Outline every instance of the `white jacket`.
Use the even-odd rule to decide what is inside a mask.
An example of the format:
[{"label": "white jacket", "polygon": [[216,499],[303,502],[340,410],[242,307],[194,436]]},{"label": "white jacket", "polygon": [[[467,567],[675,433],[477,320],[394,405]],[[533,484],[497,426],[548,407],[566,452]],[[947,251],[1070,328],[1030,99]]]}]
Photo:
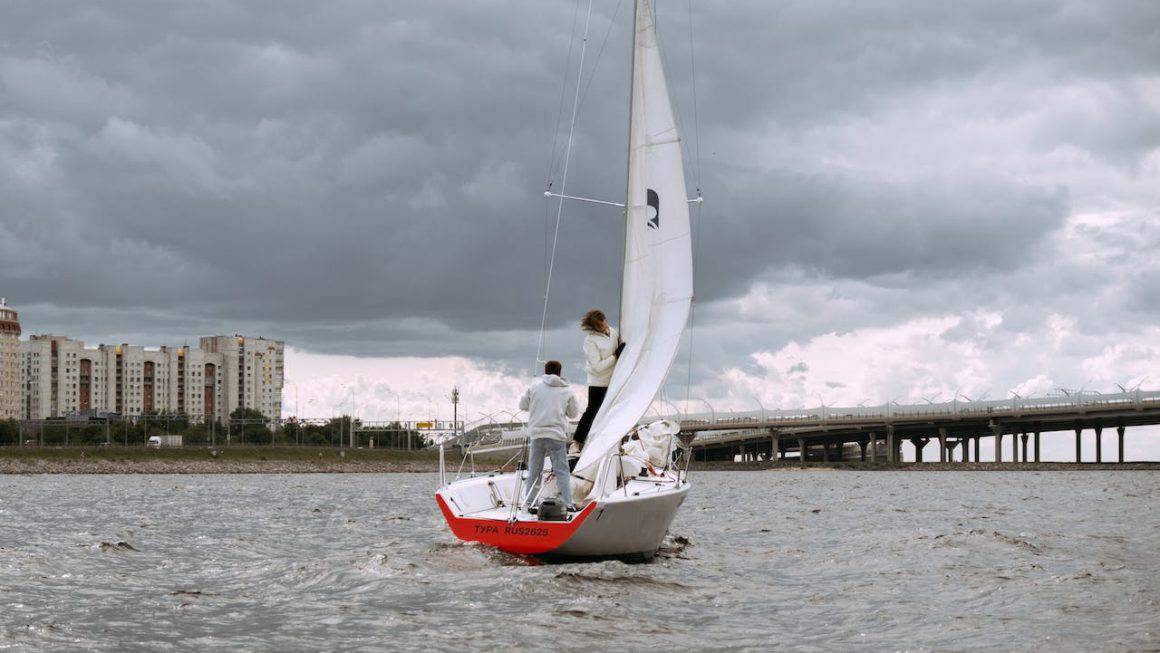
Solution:
[{"label": "white jacket", "polygon": [[619,334],[614,327],[609,326],[609,335],[593,331],[587,331],[583,345],[589,386],[605,387],[609,385],[616,363],[615,351],[619,344]]},{"label": "white jacket", "polygon": [[568,440],[569,418],[579,415],[579,406],[568,383],[557,375],[545,374],[525,392],[519,403],[520,410],[529,412],[528,427],[528,439],[547,438],[564,442]]}]

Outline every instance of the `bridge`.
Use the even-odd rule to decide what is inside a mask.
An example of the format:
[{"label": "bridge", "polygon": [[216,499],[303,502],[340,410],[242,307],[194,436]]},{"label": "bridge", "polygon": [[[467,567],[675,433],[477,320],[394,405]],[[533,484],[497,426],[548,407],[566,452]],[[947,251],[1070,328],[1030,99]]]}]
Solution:
[{"label": "bridge", "polygon": [[857,457],[864,462],[901,462],[901,445],[904,440],[914,444],[917,462],[922,462],[927,443],[936,443],[940,462],[971,461],[979,462],[983,438],[992,438],[995,462],[1004,462],[1004,450],[1010,442],[1006,462],[1040,462],[1041,434],[1064,431],[1075,434],[1075,462],[1082,462],[1082,441],[1085,430],[1095,433],[1095,462],[1103,462],[1103,430],[1116,430],[1118,447],[1117,462],[1124,462],[1124,440],[1127,427],[1160,424],[1160,392],[1135,390],[1118,393],[1075,393],[1037,398],[1023,398],[989,401],[956,401],[915,405],[886,404],[882,406],[841,408],[824,406],[808,409],[719,412],[687,413],[674,416],[681,424],[682,432],[698,434],[693,444],[696,461],[781,460],[794,451],[800,460],[841,460],[843,453],[857,444]]}]

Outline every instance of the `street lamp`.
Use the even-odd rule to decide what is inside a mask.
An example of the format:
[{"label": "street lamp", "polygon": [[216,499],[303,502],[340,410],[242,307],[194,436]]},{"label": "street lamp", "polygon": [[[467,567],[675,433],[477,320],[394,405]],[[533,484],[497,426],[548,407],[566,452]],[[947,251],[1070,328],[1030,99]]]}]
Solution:
[{"label": "street lamp", "polygon": [[294,381],[290,379],[284,379],[285,383],[289,383],[294,387],[295,397],[295,417],[300,418],[299,388],[298,384]]},{"label": "street lamp", "polygon": [[452,391],[451,398],[453,406],[453,412],[452,431],[457,433],[458,409],[460,394],[458,386],[454,386]]},{"label": "street lamp", "polygon": [[399,393],[388,387],[387,391],[395,397],[396,401],[396,422],[401,426],[401,398]]},{"label": "street lamp", "polygon": [[[345,434],[343,430],[348,417],[345,413],[344,407],[350,405],[350,401],[349,397],[344,397],[336,406],[340,412],[339,419],[338,417],[340,430],[338,442],[340,447],[342,446]],[[339,384],[339,388],[347,388],[346,384]]]}]

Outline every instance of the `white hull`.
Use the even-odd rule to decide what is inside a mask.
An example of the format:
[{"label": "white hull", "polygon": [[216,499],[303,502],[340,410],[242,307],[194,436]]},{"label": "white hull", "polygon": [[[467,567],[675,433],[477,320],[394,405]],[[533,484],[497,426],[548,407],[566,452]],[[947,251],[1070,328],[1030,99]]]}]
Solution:
[{"label": "white hull", "polygon": [[631,495],[624,497],[624,490],[619,491],[599,502],[596,510],[564,545],[554,551],[552,555],[586,557],[641,555],[650,558],[659,548],[690,488],[687,482],[679,485],[672,485],[658,490],[650,488],[639,496],[631,496],[636,482],[630,482],[627,488]]},{"label": "white hull", "polygon": [[567,521],[541,521],[538,517],[523,510],[513,511],[511,507],[518,481],[514,473],[479,476],[450,483],[436,491],[436,498],[452,530],[459,539],[479,542],[518,554],[587,558],[616,557],[651,558],[660,546],[678,510],[688,493],[690,485],[673,471],[658,476],[631,478],[621,487],[587,504]]}]

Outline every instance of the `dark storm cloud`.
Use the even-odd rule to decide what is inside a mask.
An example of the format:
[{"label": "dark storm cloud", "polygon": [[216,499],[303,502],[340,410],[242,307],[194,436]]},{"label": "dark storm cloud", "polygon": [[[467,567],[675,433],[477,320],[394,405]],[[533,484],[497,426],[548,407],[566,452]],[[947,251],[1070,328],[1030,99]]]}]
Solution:
[{"label": "dark storm cloud", "polygon": [[[542,197],[575,7],[572,2],[220,2],[10,3],[0,24],[0,267],[5,295],[48,316],[87,315],[89,334],[125,332],[155,314],[158,334],[170,334],[183,317],[207,331],[253,327],[308,348],[379,354],[460,352],[466,341],[501,359],[520,355],[513,332],[538,326],[547,233],[554,212]],[[1155,75],[1160,56],[1155,3],[1002,3],[966,5],[744,2],[697,5],[697,61],[704,190],[709,202],[700,228],[698,291],[702,302],[738,297],[763,275],[787,266],[850,280],[897,274],[948,276],[1018,269],[1073,208],[1067,181],[1028,177],[1014,160],[1067,145],[1131,170],[1158,144],[1157,113],[1136,81]],[[588,62],[599,66],[584,98],[568,189],[613,199],[623,192],[627,6],[598,2]],[[615,212],[569,205],[562,228],[549,321],[563,330],[583,308],[615,303],[619,246]],[[1032,142],[1013,151],[1000,130],[975,147],[994,150],[994,166],[964,165],[954,147],[915,159],[905,148],[937,140],[967,117],[985,121],[1019,115],[1040,93],[1078,85],[1103,90],[1036,123]],[[675,96],[693,149],[685,6],[663,1],[658,8]],[[980,103],[906,128],[911,107],[929,107],[943,97]],[[858,165],[835,164],[833,154],[860,150]],[[875,151],[891,171],[873,169]],[[464,339],[472,329],[496,338]]]},{"label": "dark storm cloud", "polygon": [[725,184],[726,193],[735,199],[730,204],[744,220],[723,219],[721,228],[704,237],[724,250],[719,241],[728,241],[730,256],[718,255],[713,260],[726,293],[743,289],[737,280],[750,281],[754,265],[767,261],[781,261],[856,279],[919,269],[935,274],[956,274],[966,270],[986,268],[1008,269],[1024,265],[1020,255],[1050,230],[1060,225],[1067,199],[1060,190],[1027,189],[990,180],[957,180],[953,185],[937,178],[915,179],[902,184],[875,182],[843,176],[798,174],[780,171],[739,177],[740,184]]}]

